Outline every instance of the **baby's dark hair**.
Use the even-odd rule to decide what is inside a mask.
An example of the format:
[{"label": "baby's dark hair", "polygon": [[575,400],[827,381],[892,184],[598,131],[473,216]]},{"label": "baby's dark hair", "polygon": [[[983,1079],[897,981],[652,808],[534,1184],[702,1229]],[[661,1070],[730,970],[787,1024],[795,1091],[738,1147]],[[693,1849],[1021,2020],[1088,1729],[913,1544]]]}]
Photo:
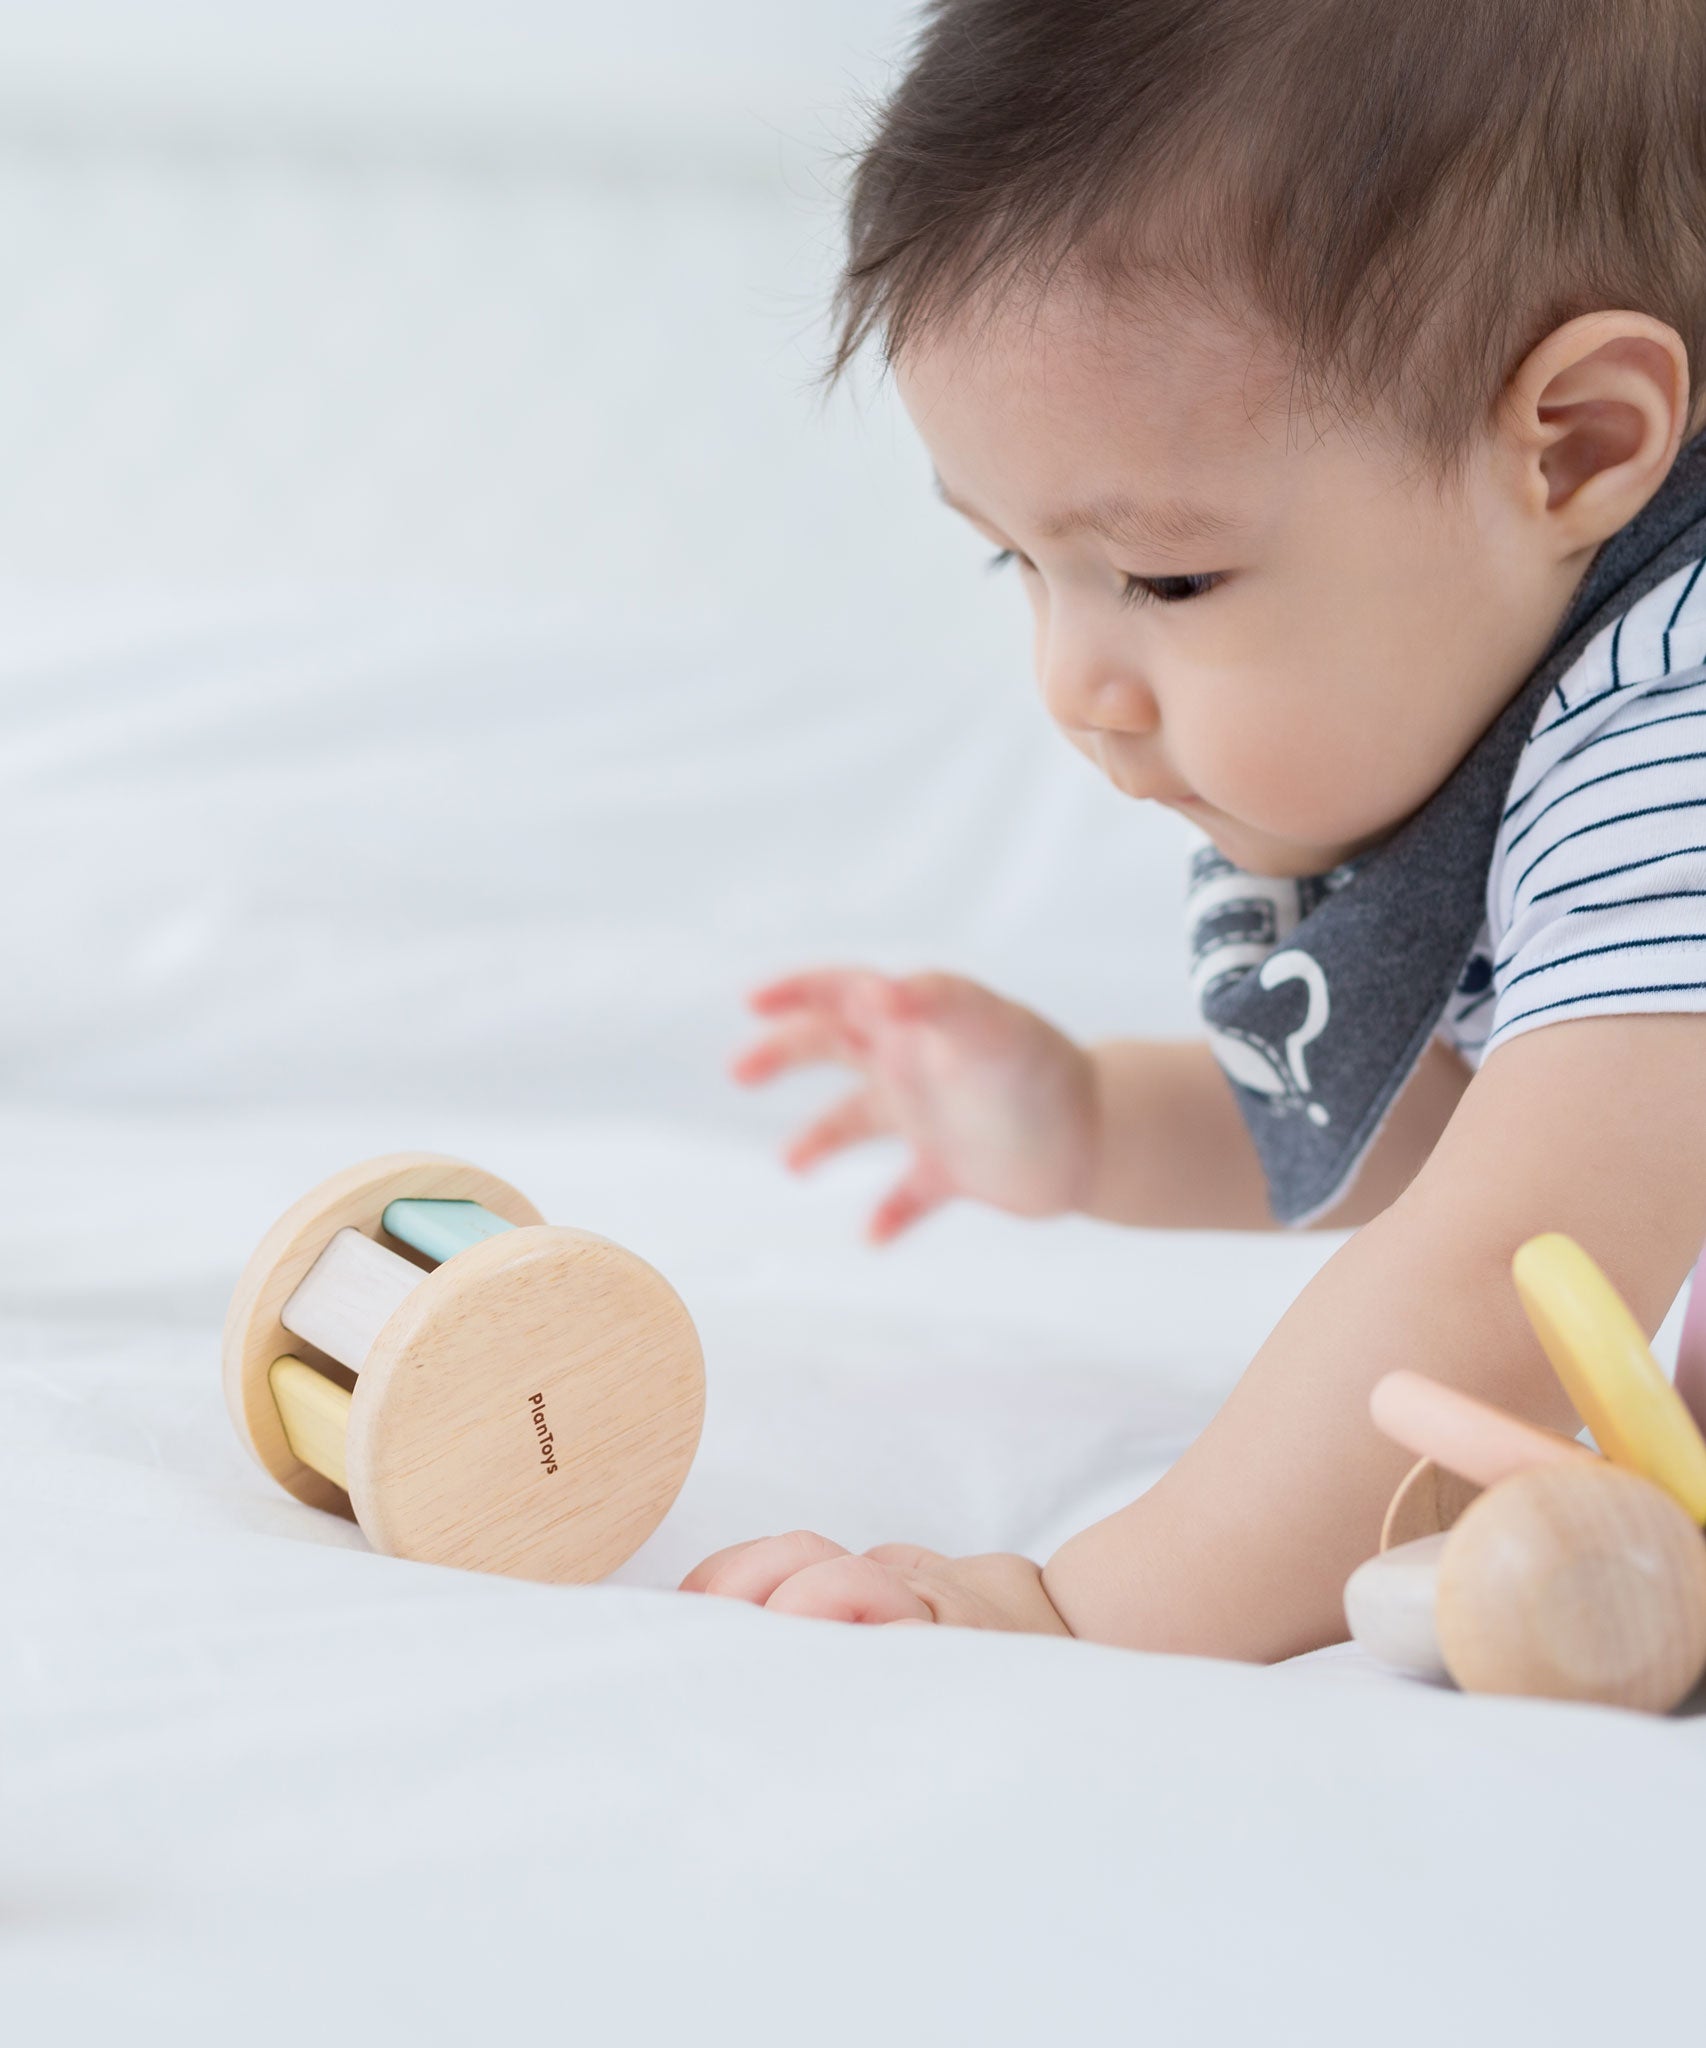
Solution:
[{"label": "baby's dark hair", "polygon": [[849,201],[849,254],[836,296],[832,382],[874,333],[891,363],[933,323],[1073,269],[1114,295],[1166,279],[1224,308],[1249,306],[1291,353],[1304,388],[1346,412],[1387,409],[1442,467],[1451,467],[1526,354],[1563,320],[1597,309],[1639,310],[1675,328],[1695,369],[1706,346],[1706,0],[971,0],[929,0],[910,63],[856,163]]}]

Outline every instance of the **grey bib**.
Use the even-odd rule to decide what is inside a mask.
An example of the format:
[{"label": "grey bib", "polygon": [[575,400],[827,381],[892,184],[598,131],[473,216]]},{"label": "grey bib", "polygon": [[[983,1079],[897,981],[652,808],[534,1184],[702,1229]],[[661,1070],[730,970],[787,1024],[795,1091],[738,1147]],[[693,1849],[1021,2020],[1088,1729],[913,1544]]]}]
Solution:
[{"label": "grey bib", "polygon": [[1480,932],[1497,830],[1517,763],[1546,695],[1604,627],[1677,569],[1706,554],[1706,439],[1705,432],[1684,446],[1664,484],[1640,514],[1599,549],[1540,665],[1434,796],[1385,843],[1328,875],[1290,882],[1248,875],[1210,849],[1193,861],[1193,951],[1200,1013],[1256,1143],[1277,1220],[1307,1223],[1337,1202],[1435,1030]]}]

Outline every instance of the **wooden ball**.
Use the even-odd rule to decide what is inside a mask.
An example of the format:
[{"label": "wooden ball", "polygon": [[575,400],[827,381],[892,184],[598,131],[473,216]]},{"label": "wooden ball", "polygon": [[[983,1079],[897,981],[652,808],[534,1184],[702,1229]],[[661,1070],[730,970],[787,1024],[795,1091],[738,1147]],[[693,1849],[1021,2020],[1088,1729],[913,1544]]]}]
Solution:
[{"label": "wooden ball", "polygon": [[1466,1691],[1579,1700],[1666,1713],[1688,1695],[1706,1669],[1706,1540],[1677,1502],[1651,1482],[1603,1461],[1536,1468],[1505,1480],[1467,1507],[1447,1539],[1440,1562],[1436,1617],[1441,1653],[1452,1678]]}]

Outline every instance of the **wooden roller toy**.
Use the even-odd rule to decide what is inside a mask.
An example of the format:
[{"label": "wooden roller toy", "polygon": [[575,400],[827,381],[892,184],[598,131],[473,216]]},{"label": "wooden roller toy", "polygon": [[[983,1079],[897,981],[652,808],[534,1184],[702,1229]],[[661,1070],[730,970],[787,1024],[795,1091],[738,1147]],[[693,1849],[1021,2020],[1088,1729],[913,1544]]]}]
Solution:
[{"label": "wooden roller toy", "polygon": [[590,1583],[622,1564],[659,1524],[682,1486],[698,1445],[705,1397],[701,1348],[689,1314],[669,1284],[640,1257],[591,1232],[546,1224],[528,1199],[495,1175],[453,1159],[413,1152],[375,1159],[329,1178],[278,1219],[250,1259],[232,1299],[223,1336],[223,1383],[235,1427],[258,1461],[287,1492],[308,1505],[353,1517],[376,1550],[394,1556],[535,1580]]},{"label": "wooden roller toy", "polygon": [[1524,1244],[1512,1265],[1522,1304],[1554,1367],[1605,1455],[1410,1372],[1389,1375],[1373,1390],[1370,1412],[1385,1434],[1422,1457],[1394,1497],[1382,1534],[1381,1553],[1353,1573],[1346,1586],[1346,1615],[1353,1637],[1380,1661],[1416,1677],[1449,1678],[1466,1691],[1561,1698],[1666,1712],[1690,1695],[1706,1671],[1706,1440],[1652,1356],[1640,1327],[1611,1284],[1579,1245],[1557,1235]]}]

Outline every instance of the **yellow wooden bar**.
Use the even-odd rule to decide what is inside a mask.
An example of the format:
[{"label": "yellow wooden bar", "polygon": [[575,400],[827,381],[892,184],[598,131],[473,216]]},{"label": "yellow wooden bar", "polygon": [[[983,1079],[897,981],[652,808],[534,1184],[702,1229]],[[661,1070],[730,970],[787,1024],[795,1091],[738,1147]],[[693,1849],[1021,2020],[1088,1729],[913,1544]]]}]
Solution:
[{"label": "yellow wooden bar", "polygon": [[1562,1234],[1550,1233],[1527,1240],[1514,1255],[1512,1270],[1524,1311],[1564,1387],[1606,1458],[1652,1481],[1676,1498],[1695,1522],[1706,1525],[1706,1440],[1648,1346],[1645,1333],[1607,1276],[1580,1245]]},{"label": "yellow wooden bar", "polygon": [[346,1439],[352,1394],[301,1359],[285,1355],[275,1360],[268,1371],[269,1383],[289,1447],[300,1462],[347,1490]]}]

